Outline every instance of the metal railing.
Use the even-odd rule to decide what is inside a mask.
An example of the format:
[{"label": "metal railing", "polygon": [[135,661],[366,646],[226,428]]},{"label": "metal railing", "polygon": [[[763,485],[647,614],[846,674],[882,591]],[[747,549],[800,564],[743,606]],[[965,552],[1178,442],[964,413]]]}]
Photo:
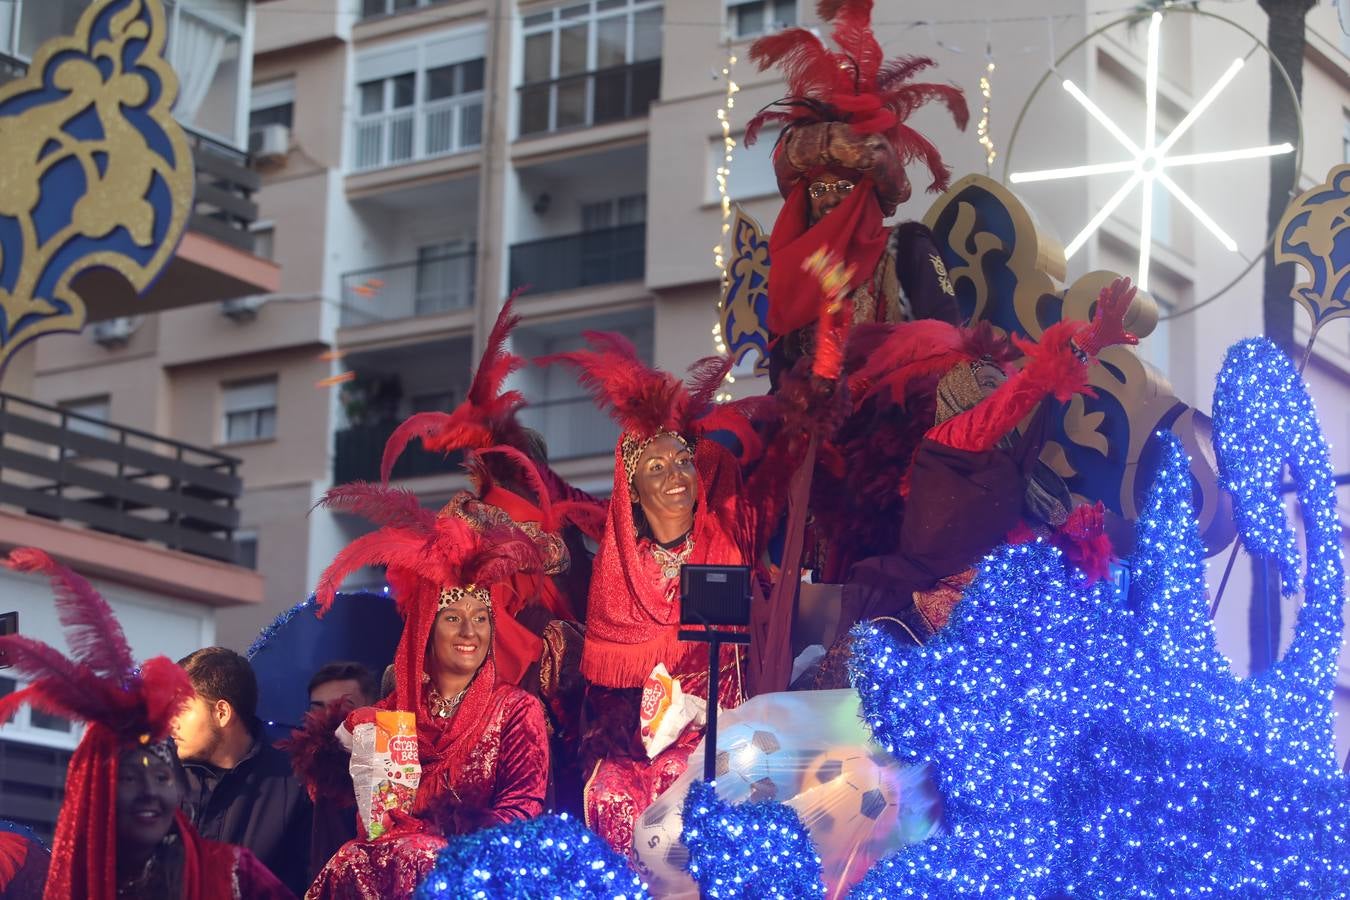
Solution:
[{"label": "metal railing", "polygon": [[521,424],[539,431],[544,436],[551,462],[555,462],[591,456],[612,454],[619,436],[619,428],[607,414],[596,406],[591,398],[582,396],[527,405],[517,415]]},{"label": "metal railing", "polygon": [[356,118],[354,125],[354,148],[353,171],[364,171],[457,153],[480,146],[482,142],[482,121],[484,96],[481,91],[423,103],[414,106]]},{"label": "metal railing", "polygon": [[190,228],[237,248],[252,251],[255,237],[249,228],[258,219],[258,206],[251,198],[261,188],[261,179],[257,172],[250,168],[248,154],[244,151],[184,127],[191,142],[196,176],[196,187],[193,210],[189,220]]},{"label": "metal railing", "polygon": [[36,517],[75,523],[110,534],[159,544],[171,549],[228,562],[238,560],[233,534],[240,521],[236,503],[243,491],[238,458],[0,392],[0,505],[17,508]]},{"label": "metal railing", "polygon": [[533,295],[645,278],[646,223],[639,223],[514,244],[510,249],[509,275],[512,290],[528,285]]},{"label": "metal railing", "polygon": [[21,78],[28,73],[29,64],[21,59],[5,53],[0,53],[0,85]]},{"label": "metal railing", "polygon": [[448,2],[448,0],[361,0],[360,7],[360,18],[365,19],[393,15],[423,7]]},{"label": "metal railing", "polygon": [[465,252],[424,258],[415,262],[393,264],[348,272],[341,276],[342,301],[340,323],[343,328],[380,322],[432,315],[473,307],[475,294],[476,256],[473,249]]},{"label": "metal railing", "polygon": [[661,62],[660,58],[564,77],[550,81],[529,83],[520,87],[519,135],[524,136],[577,127],[586,127],[648,115],[649,106],[660,96]]},{"label": "metal railing", "polygon": [[[341,484],[362,481],[379,482],[382,456],[386,442],[400,423],[392,421],[370,425],[358,425],[336,431],[334,438],[334,483]],[[391,480],[397,480],[434,475],[454,474],[460,471],[461,453],[445,454],[424,450],[419,442],[412,442],[401,454],[392,471]]]}]

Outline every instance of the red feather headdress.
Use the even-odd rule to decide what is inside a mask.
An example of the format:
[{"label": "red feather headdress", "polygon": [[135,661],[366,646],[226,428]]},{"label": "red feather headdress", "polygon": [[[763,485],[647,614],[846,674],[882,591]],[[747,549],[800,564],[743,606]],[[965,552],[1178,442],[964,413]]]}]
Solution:
[{"label": "red feather headdress", "polygon": [[387,483],[398,458],[412,440],[419,439],[426,449],[446,453],[468,448],[483,448],[495,445],[526,447],[524,431],[516,419],[516,413],[526,403],[519,391],[502,391],[506,379],[524,364],[524,360],[506,350],[507,337],[521,319],[512,311],[517,291],[504,303],[488,339],[487,345],[464,401],[451,413],[427,412],[412,415],[398,427],[387,441],[382,458],[381,479]]},{"label": "red feather headdress", "polygon": [[747,402],[716,404],[715,395],[731,367],[730,359],[714,356],[702,358],[691,365],[687,382],[643,363],[631,341],[616,333],[584,332],[589,349],[565,352],[535,359],[538,366],[561,362],[576,368],[580,382],[602,408],[606,408],[624,433],[621,442],[637,447],[662,434],[676,434],[689,443],[715,430],[733,434],[741,446],[741,459],[757,457],[763,445],[751,421],[760,403],[760,397]]},{"label": "red feather headdress", "polygon": [[970,116],[963,92],[955,85],[909,82],[915,74],[935,64],[930,58],[914,56],[886,60],[871,28],[872,0],[818,0],[817,11],[822,21],[833,25],[832,38],[839,49],[833,52],[808,29],[792,28],[755,40],[749,52],[761,71],[779,65],[787,78],[789,95],[760,111],[747,125],[745,143],[750,146],[765,123],[783,123],[786,131],[795,125],[819,122],[844,122],[860,134],[882,134],[896,150],[902,164],[921,159],[932,174],[931,192],[946,190],[951,174],[934,145],[905,122],[915,110],[932,101],[945,103],[959,128],[964,129]]},{"label": "red feather headdress", "polygon": [[[396,604],[406,623],[395,656],[397,708],[425,713],[418,705],[427,643],[443,588],[472,585],[492,591],[495,608],[505,607],[505,598],[498,596],[518,572],[543,571],[542,554],[534,539],[522,529],[504,524],[476,528],[458,516],[438,514],[421,506],[413,492],[366,483],[354,483],[332,488],[319,503],[324,506],[365,517],[381,527],[358,538],[342,550],[322,574],[314,594],[320,616],[330,609],[341,583],[349,574],[365,566],[385,566]],[[508,616],[495,615],[494,631],[506,625]]]},{"label": "red feather headdress", "polygon": [[27,687],[0,699],[0,724],[26,703],[47,713],[86,722],[89,726],[71,759],[53,845],[46,897],[112,898],[115,889],[117,760],[123,748],[155,744],[167,738],[173,717],[194,694],[187,674],[169,658],[155,657],[136,667],[123,631],[107,603],[88,582],[38,549],[18,548],[3,563],[10,570],[47,574],[55,590],[55,606],[74,656],[70,659],[45,643],[19,635],[0,636],[0,645],[19,674],[30,682]]}]

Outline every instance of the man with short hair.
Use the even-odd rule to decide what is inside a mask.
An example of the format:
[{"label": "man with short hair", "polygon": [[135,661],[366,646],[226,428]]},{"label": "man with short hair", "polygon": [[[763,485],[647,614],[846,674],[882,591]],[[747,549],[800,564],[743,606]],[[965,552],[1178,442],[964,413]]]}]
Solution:
[{"label": "man with short hair", "polygon": [[309,883],[309,848],[313,809],[305,791],[293,776],[288,756],[265,742],[256,713],[258,690],[256,678],[247,659],[221,646],[198,650],[179,661],[193,684],[195,695],[173,721],[173,734],[188,780],[185,806],[202,837],[246,847],[298,896],[303,895]]},{"label": "man with short hair", "polygon": [[372,705],[380,698],[378,691],[379,686],[372,671],[360,662],[344,661],[333,661],[322,666],[311,678],[308,687],[309,707],[310,711],[321,709],[335,701],[341,700],[347,707],[354,709]]}]

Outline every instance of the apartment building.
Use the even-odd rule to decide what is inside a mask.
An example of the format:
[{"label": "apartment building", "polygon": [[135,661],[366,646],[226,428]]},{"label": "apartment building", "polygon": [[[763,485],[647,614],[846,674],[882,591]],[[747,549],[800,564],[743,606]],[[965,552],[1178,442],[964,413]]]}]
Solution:
[{"label": "apartment building", "polygon": [[[462,398],[471,366],[505,294],[525,285],[516,349],[527,356],[575,347],[587,328],[626,332],[653,362],[676,371],[711,351],[718,285],[712,250],[720,235],[722,70],[736,54],[733,132],[784,91],[777,75],[755,73],[745,56],[752,38],[787,24],[813,25],[813,2],[789,0],[275,0],[257,9],[249,112],[251,151],[262,183],[253,240],[282,266],[280,290],[227,307],[202,306],[163,313],[122,348],[92,348],[83,338],[84,380],[111,385],[113,407],[136,403],[175,434],[243,459],[242,525],[268,587],[263,606],[218,615],[221,641],[242,647],[271,616],[304,597],[324,564],[362,525],[307,508],[332,483],[376,477],[382,442],[411,411],[448,408]],[[1058,87],[1070,78],[1133,135],[1143,127],[1147,28],[1102,27],[1123,15],[1119,4],[1090,0],[998,6],[977,0],[879,1],[873,19],[887,53],[933,55],[937,78],[964,86],[972,106],[972,129],[958,134],[940,110],[925,109],[914,118],[958,174],[987,169],[974,127],[982,113],[981,76],[990,76],[989,117],[996,178],[1010,153],[1017,171],[1118,159],[1115,141]],[[1182,171],[1177,181],[1234,238],[1240,252],[1228,252],[1168,195],[1154,198],[1150,289],[1164,314],[1186,310],[1237,277],[1265,243],[1266,167],[1262,159]],[[1169,12],[1161,32],[1159,130],[1179,123],[1233,58],[1248,55],[1266,24],[1255,3],[1222,5],[1223,18]],[[1139,351],[1203,410],[1225,347],[1261,330],[1259,264],[1218,300],[1158,327]],[[556,467],[585,487],[606,488],[615,431],[565,372],[529,370],[518,379],[532,401],[525,420],[545,434]],[[1346,157],[1350,66],[1334,11],[1320,6],[1309,16],[1301,179],[1309,186]],[[1267,65],[1259,50],[1179,147],[1187,152],[1266,144]],[[1350,336],[1339,322],[1325,331],[1310,373],[1341,470],[1350,469],[1350,421],[1342,414],[1350,371]],[[1067,242],[1107,201],[1120,182],[1095,178],[1019,188],[1044,225]],[[1099,268],[1134,274],[1139,259],[1140,203],[1121,205],[1069,262],[1068,281]],[[770,132],[754,148],[738,148],[727,183],[731,198],[768,228],[780,205],[769,164]],[[394,475],[434,507],[461,484],[453,462],[410,449]],[[1247,666],[1244,566],[1239,566],[1220,620],[1221,640],[1241,671]],[[53,402],[72,399],[55,344],[38,371],[39,395]],[[899,216],[919,219],[930,199],[916,170],[916,194]],[[1030,104],[1014,145],[1008,145],[1019,110],[1054,66]],[[112,380],[120,371],[136,372],[154,392]],[[736,390],[760,389],[743,377]]]},{"label": "apartment building", "polygon": [[[163,654],[175,659],[216,639],[216,613],[231,607],[258,606],[263,598],[263,578],[243,564],[237,537],[243,488],[240,457],[217,450],[209,436],[186,441],[169,436],[195,433],[176,390],[197,362],[175,370],[173,350],[185,337],[178,312],[202,303],[212,324],[221,309],[240,309],[239,298],[280,289],[279,266],[254,252],[258,174],[247,165],[246,143],[254,4],[245,0],[164,0],[169,59],[182,82],[174,115],[189,135],[196,173],[196,191],[186,233],[158,280],[140,296],[113,272],[90,270],[72,283],[86,305],[89,323],[83,335],[48,335],[15,352],[0,384],[0,551],[26,544],[43,548],[90,579],[111,604],[138,659]],[[0,731],[0,818],[22,821],[49,838],[61,803],[66,764],[81,735],[78,724],[27,708]],[[39,47],[52,38],[73,35],[90,0],[14,0],[0,5],[0,82],[24,79]],[[17,614],[17,631],[64,649],[65,641],[46,579],[0,570],[0,614]],[[0,694],[22,687],[13,672],[0,668]]]}]

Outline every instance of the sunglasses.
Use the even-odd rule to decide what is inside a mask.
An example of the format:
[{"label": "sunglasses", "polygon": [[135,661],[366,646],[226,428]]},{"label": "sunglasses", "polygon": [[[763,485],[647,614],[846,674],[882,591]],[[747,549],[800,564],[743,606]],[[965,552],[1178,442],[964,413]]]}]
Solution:
[{"label": "sunglasses", "polygon": [[842,179],[831,183],[823,182],[815,182],[809,185],[808,191],[811,198],[816,199],[822,198],[825,194],[833,192],[842,197],[848,196],[855,186],[853,182]]}]

